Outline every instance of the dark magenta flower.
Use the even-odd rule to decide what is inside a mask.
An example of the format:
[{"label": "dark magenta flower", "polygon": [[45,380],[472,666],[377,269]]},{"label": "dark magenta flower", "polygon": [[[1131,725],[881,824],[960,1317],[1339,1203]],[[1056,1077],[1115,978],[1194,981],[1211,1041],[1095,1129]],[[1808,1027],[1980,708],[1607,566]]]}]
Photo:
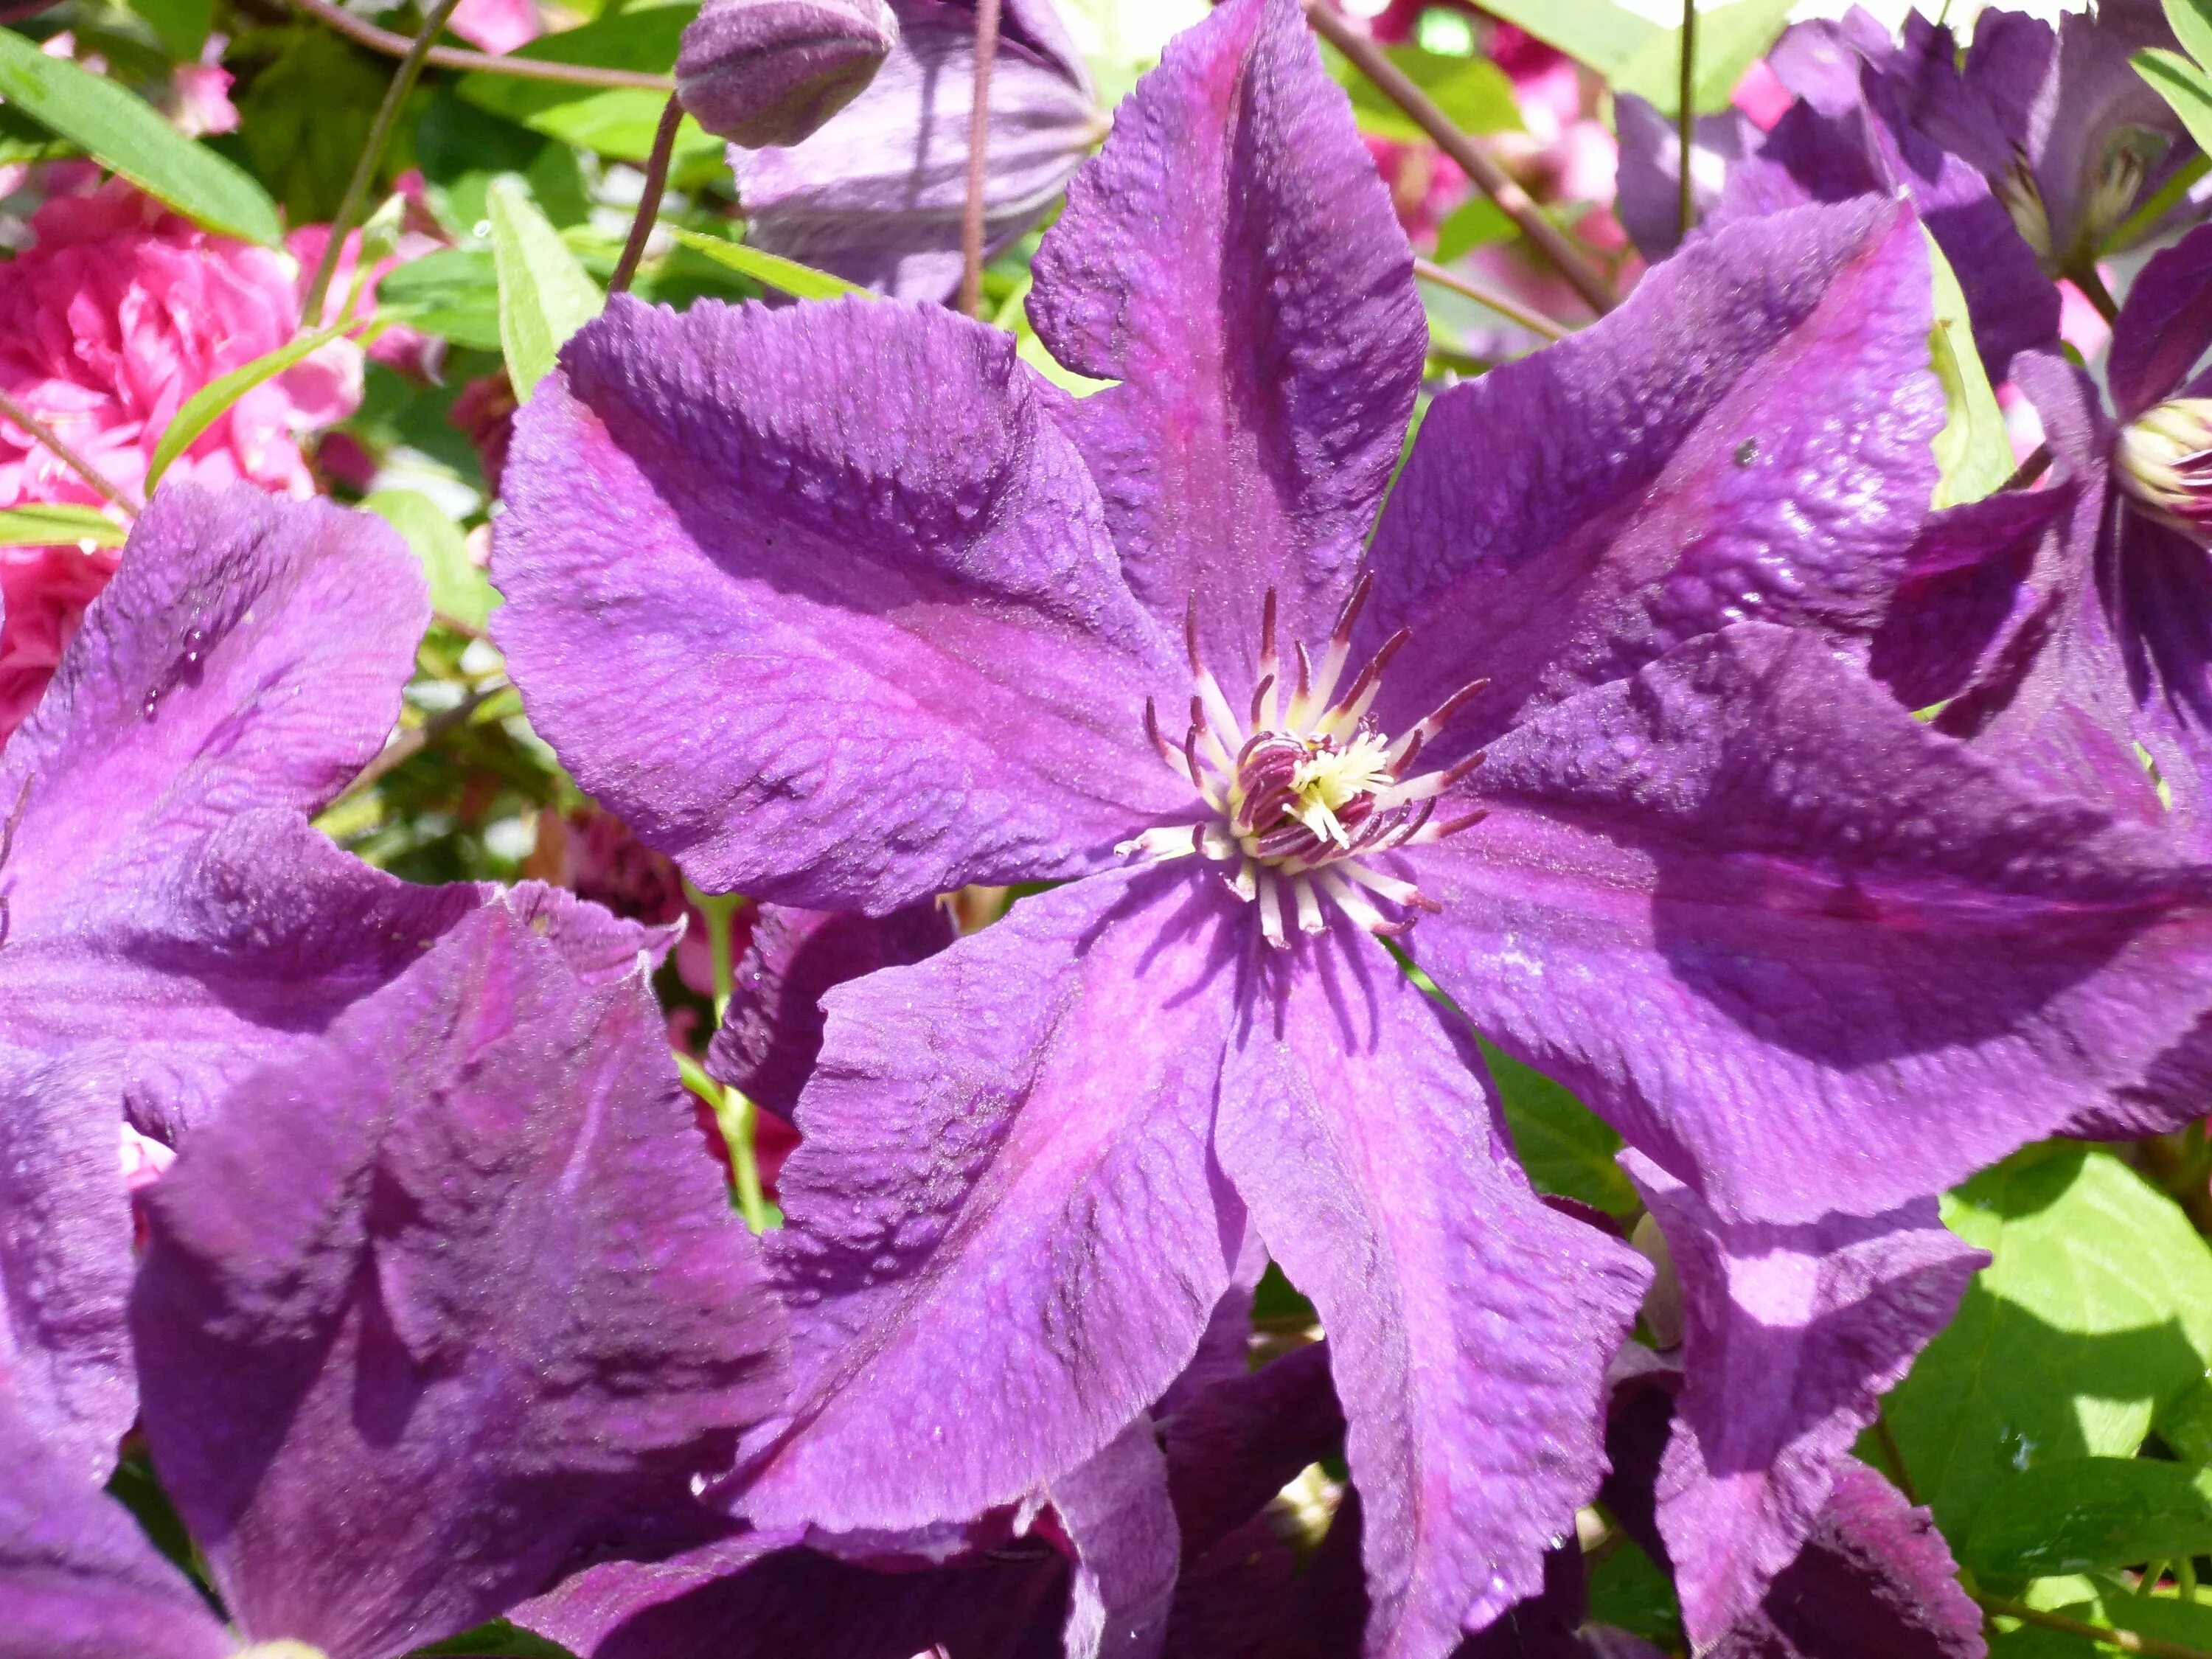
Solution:
[{"label": "dark magenta flower", "polygon": [[1510,1158],[1467,1028],[1417,990],[1376,941],[1423,917],[1414,953],[1485,1034],[1571,1085],[1721,1217],[1796,1224],[1905,1205],[2190,1052],[2208,975],[2203,873],[2098,808],[2027,786],[1910,717],[1838,652],[1866,649],[1924,534],[1943,398],[1927,365],[1929,272],[1918,225],[1893,203],[1803,209],[1729,228],[1653,271],[1627,306],[1581,336],[1437,398],[1382,519],[1426,344],[1407,245],[1291,0],[1234,0],[1182,40],[1133,98],[1039,253],[1031,317],[1061,362],[1116,386],[1076,402],[1017,363],[1009,337],[939,310],[864,301],[671,313],[626,301],[580,334],[520,424],[498,540],[499,635],[538,726],[591,790],[710,889],[878,914],[966,883],[1066,882],[936,957],[839,988],[784,1181],[779,1273],[801,1309],[794,1406],[738,1501],[756,1524],[849,1531],[958,1521],[1037,1493],[1110,1443],[1188,1361],[1254,1226],[1327,1326],[1361,1504],[1375,1651],[1435,1655],[1540,1588],[1543,1550],[1595,1483],[1600,1382],[1646,1276],[1622,1245],[1538,1202]]}]

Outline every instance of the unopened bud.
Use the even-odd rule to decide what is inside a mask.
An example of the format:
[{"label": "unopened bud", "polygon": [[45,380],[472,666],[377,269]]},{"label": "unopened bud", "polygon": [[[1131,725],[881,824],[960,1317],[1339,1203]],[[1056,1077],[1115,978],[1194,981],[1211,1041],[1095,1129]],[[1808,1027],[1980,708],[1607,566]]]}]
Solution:
[{"label": "unopened bud", "polygon": [[2118,441],[2116,473],[2122,489],[2152,514],[2202,542],[2212,538],[2212,398],[2180,398],[2159,404],[2124,428]]},{"label": "unopened bud", "polygon": [[684,34],[675,71],[678,94],[684,108],[708,131],[746,148],[794,145],[810,136],[866,88],[898,39],[898,25],[885,0],[708,0]]}]

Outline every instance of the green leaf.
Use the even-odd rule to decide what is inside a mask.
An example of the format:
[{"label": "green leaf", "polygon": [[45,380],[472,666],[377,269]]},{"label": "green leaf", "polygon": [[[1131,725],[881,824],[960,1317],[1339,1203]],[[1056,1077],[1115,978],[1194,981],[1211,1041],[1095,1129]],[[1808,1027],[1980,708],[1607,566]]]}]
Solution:
[{"label": "green leaf", "polygon": [[1945,1224],[1996,1259],[1974,1280],[1952,1323],[1931,1343],[1884,1409],[1917,1492],[1951,1540],[1965,1539],[1981,1510],[2027,1472],[2056,1460],[2133,1456],[2153,1425],[2202,1386],[2212,1356],[2212,1250],[2175,1205],[2107,1151],[2056,1142],[2025,1151],[1972,1180],[1944,1200]]},{"label": "green leaf", "polygon": [[[1697,32],[1697,68],[1693,102],[1698,113],[1715,113],[1727,107],[1735,86],[1752,64],[1775,43],[1795,0],[1741,0],[1736,3],[1700,10]],[[1677,27],[1660,30],[1641,45],[1610,78],[1615,90],[1640,94],[1667,117],[1676,116],[1680,104],[1680,30]]]},{"label": "green leaf", "polygon": [[127,530],[96,508],[62,504],[39,504],[0,511],[0,546],[33,546],[76,544],[88,541],[100,546],[119,546],[127,539]]},{"label": "green leaf", "polygon": [[872,297],[871,292],[835,275],[725,239],[670,226],[670,234],[678,243],[766,286],[799,299],[827,299],[849,295]]},{"label": "green leaf", "polygon": [[[2185,1603],[2168,1594],[2142,1595],[2110,1591],[2092,1600],[2066,1603],[2049,1610],[2073,1620],[2132,1632],[2191,1650],[2212,1653],[2212,1603]],[[1991,1659],[2112,1659],[2115,1644],[2100,1644],[2075,1635],[2025,1624],[2016,1631],[1999,1635],[1990,1646]]]},{"label": "green leaf", "polygon": [[[649,155],[667,94],[641,88],[589,88],[479,72],[465,76],[457,86],[461,98],[538,132],[617,159],[643,162]],[[655,73],[672,71],[683,30],[697,11],[696,4],[643,6],[540,38],[513,53],[513,57]],[[720,153],[723,143],[687,116],[679,126],[674,154]]]},{"label": "green leaf", "polygon": [[2160,95],[2172,109],[2200,148],[2212,153],[2212,76],[2188,59],[2166,50],[2153,48],[2136,52],[2130,60],[2136,70]]},{"label": "green leaf", "polygon": [[2212,1551],[2212,1473],[2179,1463],[2136,1458],[2093,1457],[2041,1462],[2000,1486],[1978,1511],[1959,1552],[1962,1565],[1979,1574],[2014,1579],[2114,1569]]},{"label": "green leaf", "polygon": [[501,178],[488,191],[493,251],[498,281],[500,332],[510,379],[519,402],[527,403],[538,384],[555,366],[560,347],[573,333],[604,309],[605,296],[516,180]]},{"label": "green leaf", "polygon": [[[1519,130],[1523,126],[1510,78],[1488,58],[1431,52],[1412,45],[1389,47],[1386,55],[1464,131],[1484,132]],[[1427,143],[1427,133],[1369,79],[1334,49],[1324,48],[1324,57],[1334,76],[1347,88],[1360,130],[1373,136],[1403,143]]]},{"label": "green leaf", "polygon": [[[340,204],[388,88],[390,67],[319,24],[283,32],[281,50],[246,83],[237,100],[241,126],[230,142],[257,178],[274,192],[291,224],[328,222]],[[388,151],[380,172],[387,179],[397,173],[402,163]],[[402,145],[413,122],[402,121]]]},{"label": "green leaf", "polygon": [[432,608],[437,614],[474,629],[481,629],[497,599],[483,572],[470,559],[465,532],[448,514],[422,492],[405,489],[379,489],[364,498],[360,506],[382,518],[404,537],[421,563],[428,583]]},{"label": "green leaf", "polygon": [[1611,79],[1626,68],[1654,38],[1670,33],[1609,0],[1487,0],[1482,8]]},{"label": "green leaf", "polygon": [[501,349],[497,275],[493,254],[488,249],[439,249],[396,268],[380,280],[377,292],[383,313],[404,318],[410,326],[475,349],[495,351]]},{"label": "green leaf", "polygon": [[168,467],[234,404],[240,398],[360,325],[358,319],[343,318],[330,328],[296,338],[207,384],[182,405],[164,430],[148,467],[147,490],[149,495]]},{"label": "green leaf", "polygon": [[1622,1628],[1674,1651],[1684,1647],[1679,1605],[1672,1580],[1633,1540],[1622,1535],[1610,1551],[1588,1569],[1586,1615],[1590,1623]]},{"label": "green leaf", "polygon": [[1436,261],[1449,265],[1474,248],[1507,242],[1519,233],[1513,221],[1487,197],[1478,193],[1445,218],[1438,227]]},{"label": "green leaf", "polygon": [[2002,488],[2015,469],[2010,436],[1972,337],[1965,297],[1949,263],[1923,225],[1923,238],[1930,261],[1935,323],[1930,333],[1931,367],[1944,387],[1948,410],[1946,423],[1932,442],[1941,472],[1932,505],[1941,508],[1984,498]]},{"label": "green leaf", "polygon": [[130,0],[130,8],[144,20],[169,55],[180,62],[198,61],[211,27],[213,7],[212,0]]},{"label": "green leaf", "polygon": [[181,134],[142,99],[67,60],[47,57],[22,35],[0,29],[0,98],[82,149],[104,166],[209,229],[273,247],[281,240],[282,229],[274,205],[258,183],[234,164]]},{"label": "green leaf", "polygon": [[2200,64],[2212,64],[2212,0],[2163,0],[2163,11],[2181,47]]},{"label": "green leaf", "polygon": [[1622,1143],[1620,1136],[1562,1085],[1484,1042],[1481,1051],[1499,1091],[1518,1158],[1532,1181],[1540,1190],[1573,1198],[1614,1215],[1633,1215],[1641,1206],[1636,1190],[1613,1159]]},{"label": "green leaf", "polygon": [[574,1659],[569,1650],[542,1636],[503,1620],[498,1620],[414,1650],[410,1659],[474,1659],[477,1656],[498,1659]]}]

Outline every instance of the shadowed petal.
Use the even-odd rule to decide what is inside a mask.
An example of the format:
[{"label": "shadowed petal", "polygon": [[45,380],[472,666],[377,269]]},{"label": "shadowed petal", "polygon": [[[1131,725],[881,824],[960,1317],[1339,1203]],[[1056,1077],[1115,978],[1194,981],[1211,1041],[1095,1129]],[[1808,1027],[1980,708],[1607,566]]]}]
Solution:
[{"label": "shadowed petal", "polygon": [[1170,1483],[1186,1554],[1194,1558],[1212,1548],[1255,1514],[1304,1468],[1339,1449],[1345,1425],[1330,1380],[1328,1346],[1322,1342],[1301,1348],[1246,1376],[1225,1378],[1200,1391],[1167,1421],[1166,1436]]},{"label": "shadowed petal", "polygon": [[2114,325],[2106,374],[2118,420],[2124,424],[2177,391],[2212,343],[2212,226],[2200,226],[2147,262],[2134,283]]},{"label": "shadowed petal", "polygon": [[2168,842],[2094,805],[2044,793],[1914,720],[1809,636],[1748,623],[1683,648],[1626,679],[1575,698],[1510,733],[1479,775],[1489,820],[1418,858],[1420,885],[1444,910],[1422,927],[1418,955],[1485,1034],[1575,1091],[1635,1145],[1728,1217],[1810,1222],[1828,1211],[1875,1214],[1942,1187],[2192,1053],[2212,963],[2207,871],[2179,860]]},{"label": "shadowed petal", "polygon": [[1943,394],[1927,367],[1931,314],[1925,246],[1909,211],[1867,201],[1850,207],[1804,210],[1726,228],[1654,270],[1619,311],[1573,338],[1444,392],[1430,409],[1369,557],[1376,591],[1362,617],[1353,660],[1403,624],[1413,636],[1395,659],[1375,713],[1382,730],[1402,731],[1478,676],[1492,684],[1424,755],[1438,765],[1480,744],[1523,711],[1632,671],[1682,641],[1752,616],[1861,637],[1877,626],[1937,482],[1930,442],[1943,422]]},{"label": "shadowed petal", "polygon": [[1685,1382],[1658,1486],[1658,1524],[1669,1548],[1686,1627],[1695,1639],[1711,1642],[1755,1610],[1769,1583],[1811,1537],[1851,1444],[1920,1350],[1948,1320],[1973,1273],[1990,1260],[1942,1227],[1932,1197],[1875,1218],[1832,1217],[1796,1227],[1724,1223],[1688,1188],[1633,1152],[1622,1159],[1663,1230],[1683,1296]]},{"label": "shadowed petal", "polygon": [[877,913],[969,883],[1067,876],[1104,866],[1115,843],[1189,800],[1145,738],[1147,694],[1189,695],[1178,650],[1127,593],[1084,465],[1055,423],[1049,387],[1014,359],[1012,338],[943,311],[852,300],[770,311],[702,302],[681,317],[624,300],[578,335],[518,423],[493,569],[508,599],[494,624],[536,726],[586,787],[708,890]]},{"label": "shadowed petal", "polygon": [[1195,597],[1201,647],[1235,696],[1251,685],[1264,592],[1277,587],[1286,641],[1325,637],[1401,448],[1424,360],[1427,326],[1412,282],[1412,254],[1340,90],[1327,75],[1296,0],[1233,0],[1176,40],[1124,105],[1102,155],[1070,184],[1068,207],[1040,247],[1029,312],[1053,356],[1083,374],[1123,383],[1080,402],[1073,417],[1134,589],[1158,615],[1177,624]]},{"label": "shadowed petal", "polygon": [[1370,1655],[1437,1659],[1541,1583],[1541,1554],[1595,1491],[1603,1468],[1599,1437],[1606,1364],[1631,1324],[1650,1270],[1632,1251],[1541,1205],[1503,1149],[1475,1046],[1374,945],[1330,933],[1313,941],[1252,1012],[1223,1089],[1219,1155],[1276,1260],[1313,1300],[1330,1337],[1331,1364],[1347,1424],[1347,1458],[1364,1504]]},{"label": "shadowed petal", "polygon": [[1152,1659],[1160,1650],[1177,1579],[1180,1551],[1176,1513],[1170,1503],[1169,1468],[1147,1413],[1082,1467],[1051,1484],[1050,1498],[1075,1551],[1065,1644],[1066,1659]]},{"label": "shadowed petal", "polygon": [[775,1441],[740,1507],[763,1526],[808,1522],[837,1530],[918,1526],[1020,1500],[1092,1456],[1161,1395],[1190,1358],[1237,1262],[1246,1220],[1208,1152],[1232,994],[1218,952],[1248,936],[1235,900],[1171,868],[1103,876],[1020,902],[1006,918],[920,965],[877,973],[830,992],[823,1053],[798,1109],[803,1139],[780,1178],[789,1224],[773,1245],[781,1284],[796,1309],[794,1419]]},{"label": "shadowed petal", "polygon": [[754,1242],[736,1222],[696,1134],[641,970],[611,981],[592,971],[599,941],[535,926],[502,906],[484,908],[403,981],[343,1016],[323,1044],[243,1084],[150,1195],[151,1243],[132,1307],[149,1435],[161,1475],[248,1635],[311,1640],[336,1659],[378,1659],[477,1623],[542,1587],[561,1564],[630,1511],[686,1505],[690,1476],[727,1464],[739,1432],[781,1401],[781,1332]]},{"label": "shadowed petal", "polygon": [[[1655,263],[1674,252],[1681,241],[1680,194],[1680,131],[1674,121],[1636,94],[1616,90],[1613,101],[1620,156],[1615,215],[1644,258]],[[1709,218],[1730,167],[1759,143],[1759,131],[1741,112],[1732,107],[1717,114],[1698,117],[1693,129],[1692,169],[1694,224]]]}]

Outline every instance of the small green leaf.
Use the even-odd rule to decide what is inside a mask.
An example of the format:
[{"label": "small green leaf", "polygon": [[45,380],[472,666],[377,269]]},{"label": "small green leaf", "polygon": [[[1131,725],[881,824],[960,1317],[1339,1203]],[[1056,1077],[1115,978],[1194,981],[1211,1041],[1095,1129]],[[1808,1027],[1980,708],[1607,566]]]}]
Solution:
[{"label": "small green leaf", "polygon": [[471,1659],[479,1655],[487,1659],[574,1659],[569,1650],[535,1632],[502,1620],[498,1620],[414,1650],[410,1659]]},{"label": "small green leaf", "polygon": [[801,299],[827,299],[849,295],[872,297],[870,291],[830,273],[738,243],[672,226],[669,232],[678,243],[777,291]]},{"label": "small green leaf", "polygon": [[574,331],[602,311],[605,297],[515,179],[503,179],[494,182],[488,194],[495,264],[498,277],[500,333],[510,378],[518,400],[526,404],[538,384],[556,365],[560,347]]},{"label": "small green leaf", "polygon": [[[1697,33],[1697,71],[1693,104],[1698,113],[1714,113],[1726,108],[1736,83],[1752,64],[1771,46],[1786,21],[1794,0],[1741,0],[1736,3],[1700,9]],[[1663,116],[1675,117],[1680,105],[1680,32],[1678,27],[1658,30],[1610,78],[1615,89],[1644,96]]]},{"label": "small green leaf", "polygon": [[450,515],[420,491],[404,489],[378,489],[362,500],[362,507],[380,516],[404,537],[422,566],[428,584],[433,610],[438,614],[471,629],[481,629],[497,599],[485,575],[469,557],[465,535]]},{"label": "small green leaf", "polygon": [[2154,1560],[2192,1556],[2212,1548],[2212,1473],[2182,1464],[2136,1458],[2089,1457],[2039,1463],[1998,1487],[1978,1513],[1959,1552],[1961,1564],[1979,1574],[2014,1579],[2118,1569]]},{"label": "small green leaf", "polygon": [[1481,1050],[1500,1094],[1516,1153],[1529,1178],[1540,1190],[1576,1199],[1613,1215],[1633,1215],[1641,1206],[1634,1188],[1615,1162],[1621,1138],[1562,1085],[1484,1042]]},{"label": "small green leaf", "polygon": [[1478,193],[1447,216],[1438,227],[1436,262],[1448,265],[1477,247],[1492,246],[1509,241],[1519,233],[1513,221],[1487,197]]},{"label": "small green leaf", "polygon": [[2212,64],[2212,0],[2163,0],[2163,11],[2181,47],[2200,64]]},{"label": "small green leaf", "polygon": [[148,467],[147,489],[149,495],[169,466],[248,392],[288,369],[318,349],[361,325],[357,319],[343,318],[337,325],[313,334],[303,335],[207,384],[180,407],[162,434]]},{"label": "small green leaf", "polygon": [[[469,102],[543,134],[616,159],[642,161],[649,156],[667,94],[641,88],[591,88],[478,72],[458,82],[459,94]],[[537,39],[512,55],[518,58],[663,74],[672,71],[682,33],[698,9],[695,4],[641,6]],[[678,129],[675,155],[720,154],[723,143],[686,116]]]},{"label": "small green leaf", "polygon": [[143,18],[169,55],[182,63],[198,60],[212,26],[213,0],[130,0],[130,9]]},{"label": "small green leaf", "polygon": [[2174,111],[2200,149],[2212,152],[2212,76],[2185,58],[2162,49],[2151,48],[2136,52],[2130,60],[2136,70]]},{"label": "small green leaf", "polygon": [[274,205],[258,183],[236,165],[180,133],[149,106],[122,88],[64,59],[47,57],[24,36],[0,29],[0,98],[74,143],[102,165],[209,229],[273,247],[281,240],[282,229]]},{"label": "small green leaf", "polygon": [[0,511],[0,546],[33,546],[76,544],[88,541],[100,546],[119,546],[127,539],[127,531],[97,508],[63,504],[38,504]]},{"label": "small green leaf", "polygon": [[1972,337],[1965,297],[1949,263],[1923,225],[1923,236],[1930,263],[1935,323],[1930,333],[1931,367],[1944,387],[1948,410],[1947,422],[1932,442],[1941,473],[1932,503],[1937,509],[1984,498],[2002,488],[2015,468],[2010,437]]},{"label": "small green leaf", "polygon": [[398,267],[379,281],[378,294],[383,313],[402,318],[412,327],[475,349],[497,351],[501,347],[498,283],[495,263],[489,250],[454,248],[435,251]]},{"label": "small green leaf", "polygon": [[[1523,126],[1510,78],[1488,58],[1431,52],[1412,45],[1388,48],[1389,58],[1437,104],[1455,125],[1470,133],[1520,130]],[[1359,129],[1375,137],[1405,143],[1429,143],[1426,132],[1352,64],[1331,49],[1324,48],[1324,57],[1334,76],[1348,89]]]},{"label": "small green leaf", "polygon": [[1656,37],[1670,33],[1609,0],[1486,0],[1484,9],[1612,80]]}]

